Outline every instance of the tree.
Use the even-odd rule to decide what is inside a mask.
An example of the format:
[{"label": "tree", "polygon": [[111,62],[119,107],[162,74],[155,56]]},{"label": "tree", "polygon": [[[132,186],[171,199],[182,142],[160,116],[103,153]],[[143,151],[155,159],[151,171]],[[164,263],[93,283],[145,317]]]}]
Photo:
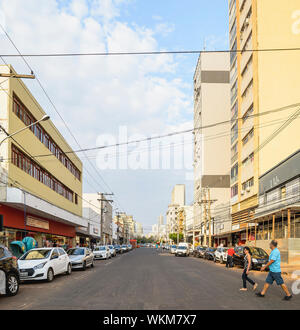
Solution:
[{"label": "tree", "polygon": [[171,233],[170,232],[169,237],[172,241],[177,242],[177,237],[179,237],[179,242],[183,240],[184,238],[184,236],[181,232],[179,235],[176,233]]}]

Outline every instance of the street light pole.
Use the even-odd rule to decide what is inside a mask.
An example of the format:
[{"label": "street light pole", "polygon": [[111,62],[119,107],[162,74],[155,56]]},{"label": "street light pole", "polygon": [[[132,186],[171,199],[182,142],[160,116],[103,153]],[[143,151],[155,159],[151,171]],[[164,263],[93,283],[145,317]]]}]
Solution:
[{"label": "street light pole", "polygon": [[39,123],[39,122],[46,121],[50,119],[50,116],[48,115],[44,115],[41,119],[27,126],[26,126],[19,130],[11,134],[10,134],[4,129],[2,125],[0,125],[0,129],[7,135],[0,143],[0,148],[3,143],[3,142],[21,132],[32,127],[33,126]]}]

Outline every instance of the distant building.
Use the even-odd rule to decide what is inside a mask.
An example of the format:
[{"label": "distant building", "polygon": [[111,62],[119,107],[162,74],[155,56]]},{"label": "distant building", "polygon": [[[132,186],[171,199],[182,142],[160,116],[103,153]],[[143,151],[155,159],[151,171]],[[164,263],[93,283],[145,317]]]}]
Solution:
[{"label": "distant building", "polygon": [[100,223],[101,239],[100,239],[103,244],[112,244],[112,206],[103,193],[85,193],[83,196],[83,204],[86,209],[86,214],[88,214],[92,211],[88,210],[91,209],[96,217],[96,213],[99,217]]}]

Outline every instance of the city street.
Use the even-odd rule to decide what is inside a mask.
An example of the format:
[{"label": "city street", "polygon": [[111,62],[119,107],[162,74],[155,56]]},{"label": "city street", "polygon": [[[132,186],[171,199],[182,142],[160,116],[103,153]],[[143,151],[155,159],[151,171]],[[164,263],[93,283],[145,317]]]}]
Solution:
[{"label": "city street", "polygon": [[[240,292],[241,282],[241,269],[226,269],[224,265],[215,264],[212,262],[191,257],[187,258],[177,258],[169,253],[150,248],[141,248],[106,261],[96,261],[94,269],[88,269],[84,271],[73,271],[71,276],[58,276],[52,283],[40,282],[34,282],[22,284],[18,295],[12,298],[0,297],[0,309],[15,309],[19,310],[40,309],[79,309],[144,310],[152,309],[156,310],[205,309],[300,309],[300,296],[294,296],[290,302],[282,301],[283,295],[280,289],[274,285],[270,290],[266,298],[257,298],[252,290],[245,292]],[[250,276],[257,280],[261,289],[267,273],[252,272]]]}]

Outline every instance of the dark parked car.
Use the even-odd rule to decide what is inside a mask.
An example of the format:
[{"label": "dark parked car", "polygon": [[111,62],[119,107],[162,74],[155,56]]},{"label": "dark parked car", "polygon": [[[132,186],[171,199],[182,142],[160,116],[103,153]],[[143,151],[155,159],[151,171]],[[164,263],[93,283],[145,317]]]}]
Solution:
[{"label": "dark parked car", "polygon": [[204,259],[210,260],[214,260],[214,253],[216,250],[216,248],[211,247],[207,247],[209,248],[206,248],[204,255]]},{"label": "dark parked car", "polygon": [[198,248],[197,246],[195,250],[194,248],[193,255],[194,257],[203,258],[206,250],[206,248],[201,246],[198,246]]},{"label": "dark parked car", "polygon": [[5,294],[8,296],[13,296],[17,294],[19,289],[19,284],[20,280],[18,267],[17,263],[17,259],[12,254],[4,245],[0,245],[0,294]]},{"label": "dark parked car", "polygon": [[[269,259],[269,256],[266,251],[265,252],[262,248],[254,247],[250,247],[251,254],[252,260],[252,269],[255,269],[260,270],[263,266],[267,264]],[[244,265],[244,246],[240,246],[233,249],[235,250],[235,254],[233,257],[233,261],[234,265],[243,267]]]}]

